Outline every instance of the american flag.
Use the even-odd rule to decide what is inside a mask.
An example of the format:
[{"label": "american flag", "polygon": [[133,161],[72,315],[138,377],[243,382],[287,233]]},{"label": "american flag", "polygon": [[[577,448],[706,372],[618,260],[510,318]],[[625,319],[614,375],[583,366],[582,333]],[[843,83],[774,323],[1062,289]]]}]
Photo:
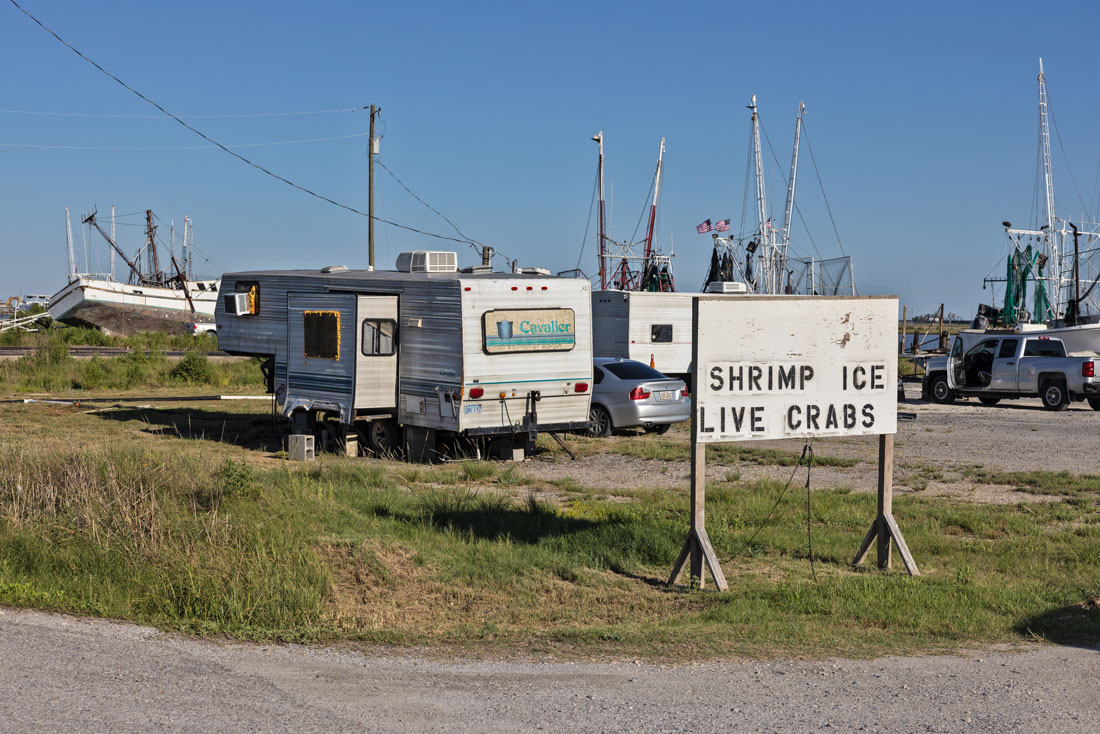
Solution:
[{"label": "american flag", "polygon": [[712,231],[713,228],[710,219],[708,219],[696,226],[697,233],[703,234]]},{"label": "american flag", "polygon": [[725,220],[720,220],[714,225],[714,230],[718,232],[726,232],[730,230],[730,219],[723,219]]}]

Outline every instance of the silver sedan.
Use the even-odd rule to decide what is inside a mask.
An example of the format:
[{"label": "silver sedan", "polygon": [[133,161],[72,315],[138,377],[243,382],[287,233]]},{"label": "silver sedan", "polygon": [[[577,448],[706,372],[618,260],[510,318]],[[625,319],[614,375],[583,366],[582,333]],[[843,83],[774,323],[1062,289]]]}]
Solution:
[{"label": "silver sedan", "polygon": [[681,380],[670,378],[641,362],[608,358],[596,358],[594,362],[594,384],[590,413],[591,427],[590,436],[609,436],[613,430],[640,426],[647,432],[662,434],[674,423],[690,419],[691,403],[685,383]]}]

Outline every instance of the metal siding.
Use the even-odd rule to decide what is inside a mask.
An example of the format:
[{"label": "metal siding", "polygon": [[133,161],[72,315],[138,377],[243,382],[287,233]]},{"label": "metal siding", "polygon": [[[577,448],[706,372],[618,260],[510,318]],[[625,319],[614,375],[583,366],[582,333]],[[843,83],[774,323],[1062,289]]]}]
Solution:
[{"label": "metal siding", "polygon": [[[356,357],[356,304],[354,296],[339,294],[307,294],[289,293],[288,299],[286,330],[288,347],[286,394],[283,411],[287,415],[299,408],[323,407],[339,413],[343,423],[352,423]],[[306,310],[335,311],[340,313],[339,334],[340,342],[337,360],[307,357],[304,353],[304,321],[301,314]]]}]

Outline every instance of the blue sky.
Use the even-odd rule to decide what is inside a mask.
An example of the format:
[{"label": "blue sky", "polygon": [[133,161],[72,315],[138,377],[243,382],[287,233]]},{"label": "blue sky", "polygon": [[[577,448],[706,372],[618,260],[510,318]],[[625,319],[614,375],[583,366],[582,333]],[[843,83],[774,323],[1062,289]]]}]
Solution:
[{"label": "blue sky", "polygon": [[[362,134],[369,124],[366,112],[281,117],[199,118],[188,115],[258,114],[382,106],[382,159],[412,190],[452,219],[463,232],[528,265],[596,272],[593,233],[581,254],[595,170],[594,131],[605,133],[608,185],[614,184],[614,237],[627,238],[643,209],[661,136],[667,140],[659,242],[674,240],[679,289],[697,290],[704,276],[711,240],[693,230],[702,219],[742,218],[751,95],[757,93],[762,121],[779,161],[768,175],[776,217],[780,215],[797,103],[805,100],[807,132],[842,241],[838,246],[805,146],[796,198],[822,255],[851,254],[861,293],[892,293],[919,313],[939,306],[970,316],[984,295],[980,285],[1005,250],[1001,220],[1026,225],[1034,216],[1037,59],[1044,56],[1050,95],[1066,157],[1054,141],[1059,213],[1073,218],[1094,207],[1100,144],[1093,125],[1100,103],[1094,50],[1073,35],[1100,19],[1096,3],[1052,3],[1041,13],[1030,3],[614,3],[122,2],[19,2],[88,56],[222,143],[230,145]],[[366,264],[366,220],[297,192],[216,150],[68,150],[12,146],[161,147],[204,145],[203,141],[168,119],[53,116],[0,112],[1,295],[53,291],[63,285],[66,266],[63,207],[72,207],[77,250],[84,248],[79,216],[95,207],[127,214],[151,207],[163,223],[193,217],[201,271]],[[147,116],[156,111],[74,55],[5,1],[0,3],[0,109]],[[294,145],[240,148],[238,152],[296,182],[357,208],[367,208],[366,139],[358,138]],[[376,214],[441,235],[454,231],[376,168]],[[377,265],[389,268],[400,250],[461,248],[378,224]],[[140,245],[140,227],[120,227],[119,242],[131,252]],[[794,244],[803,255],[815,254],[805,231],[797,225]],[[459,263],[472,265],[477,254],[465,247]]]}]

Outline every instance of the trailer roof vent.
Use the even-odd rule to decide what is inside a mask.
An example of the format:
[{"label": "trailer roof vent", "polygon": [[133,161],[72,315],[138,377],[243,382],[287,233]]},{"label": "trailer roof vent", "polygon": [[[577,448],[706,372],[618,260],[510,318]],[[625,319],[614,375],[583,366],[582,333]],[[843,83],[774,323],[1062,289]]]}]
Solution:
[{"label": "trailer roof vent", "polygon": [[494,272],[492,265],[476,265],[464,268],[460,271],[465,274],[489,274]]},{"label": "trailer roof vent", "polygon": [[712,293],[727,294],[744,294],[748,292],[748,288],[746,284],[742,282],[730,281],[722,282],[711,282],[708,288],[708,292]]},{"label": "trailer roof vent", "polygon": [[521,267],[518,272],[522,274],[549,276],[550,272],[548,269],[539,267]]},{"label": "trailer roof vent", "polygon": [[401,272],[415,272],[432,273],[457,272],[457,256],[456,252],[440,251],[411,251],[398,254],[396,269]]},{"label": "trailer roof vent", "polygon": [[331,265],[322,268],[321,272],[326,274],[331,273],[337,273],[346,272],[348,269],[348,267],[344,265]]}]

